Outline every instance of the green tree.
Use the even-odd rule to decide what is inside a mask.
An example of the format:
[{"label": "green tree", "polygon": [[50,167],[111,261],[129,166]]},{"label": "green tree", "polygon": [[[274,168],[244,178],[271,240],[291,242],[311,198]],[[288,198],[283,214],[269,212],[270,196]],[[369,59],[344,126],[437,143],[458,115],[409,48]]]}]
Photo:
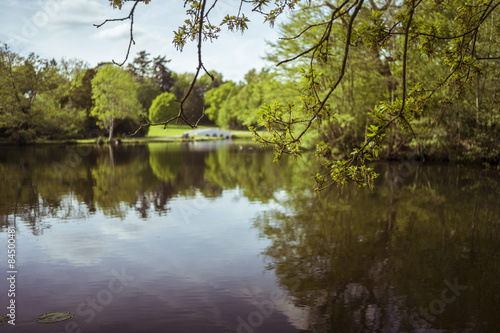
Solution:
[{"label": "green tree", "polygon": [[42,59],[33,53],[26,57],[22,57],[11,51],[5,44],[0,50],[0,135],[8,138],[19,143],[29,142],[41,137],[62,139],[77,136],[82,128],[85,114],[80,112],[81,109],[69,101],[71,82],[85,67],[83,62],[75,60],[62,60],[59,64],[54,60],[49,61]]},{"label": "green tree", "polygon": [[79,73],[71,82],[69,93],[69,103],[76,108],[85,110],[86,114],[86,119],[84,127],[86,131],[90,131],[96,129],[96,124],[97,120],[95,117],[91,116],[91,112],[93,104],[92,93],[92,85],[91,83],[97,72],[97,69],[93,68],[91,69],[86,69]]},{"label": "green tree", "polygon": [[281,82],[277,79],[275,74],[271,73],[268,69],[264,69],[259,72],[252,68],[245,76],[245,82],[235,83],[230,81],[208,91],[205,96],[206,113],[210,119],[215,121],[220,127],[242,128],[246,128],[250,125],[257,126],[259,117],[260,108],[266,106],[277,98],[287,96],[291,98],[298,92],[293,89],[293,85],[288,82]]},{"label": "green tree", "polygon": [[38,94],[33,103],[31,111],[31,117],[33,124],[33,128],[38,138],[43,137],[51,139],[59,139],[76,138],[83,128],[86,120],[86,114],[85,110],[72,108],[68,104],[64,105],[61,102],[61,98],[65,98],[61,94],[67,93],[60,88],[59,91],[54,91]]},{"label": "green tree", "polygon": [[191,84],[195,76],[193,73],[185,73],[177,76],[175,83],[172,90],[179,101],[183,100],[186,95],[187,97],[183,104],[183,112],[186,122],[193,124],[200,119],[200,123],[209,123],[206,118],[201,116],[204,114],[204,96],[208,91],[217,87],[222,84],[222,74],[218,73],[211,74],[213,79],[206,74],[200,77],[192,87]]},{"label": "green tree", "polygon": [[7,45],[3,45],[0,49],[0,127],[2,131],[2,136],[7,137],[12,137],[18,133],[24,132],[27,136],[32,136],[27,127],[29,117],[28,113],[29,109],[29,104],[24,95],[20,89],[18,80],[23,79],[20,72],[24,59],[9,49]]},{"label": "green tree", "polygon": [[165,119],[169,119],[176,116],[178,112],[178,103],[176,97],[172,94],[168,92],[164,92],[156,97],[153,102],[149,110],[150,118],[153,122],[160,122]]},{"label": "green tree", "polygon": [[115,120],[137,117],[141,108],[136,95],[135,83],[130,74],[125,70],[119,67],[110,65],[107,65],[99,69],[92,81],[92,95],[94,102],[94,106],[91,111],[91,115],[98,119],[98,126],[109,131],[109,140],[112,140]]},{"label": "green tree", "polygon": [[239,106],[234,104],[235,98],[241,88],[231,81],[224,83],[217,88],[209,90],[205,95],[204,102],[207,107],[205,112],[209,119],[215,122],[219,126],[225,128],[235,128],[241,125],[234,110]]}]

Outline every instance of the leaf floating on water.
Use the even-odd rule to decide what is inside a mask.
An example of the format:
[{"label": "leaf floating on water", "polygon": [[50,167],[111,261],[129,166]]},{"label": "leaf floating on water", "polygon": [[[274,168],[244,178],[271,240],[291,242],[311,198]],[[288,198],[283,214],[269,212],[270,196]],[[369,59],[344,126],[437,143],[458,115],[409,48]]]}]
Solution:
[{"label": "leaf floating on water", "polygon": [[9,321],[11,319],[7,316],[0,316],[0,326]]},{"label": "leaf floating on water", "polygon": [[69,312],[51,312],[53,313],[48,313],[38,316],[37,321],[39,323],[54,323],[66,320],[74,316],[75,315]]}]

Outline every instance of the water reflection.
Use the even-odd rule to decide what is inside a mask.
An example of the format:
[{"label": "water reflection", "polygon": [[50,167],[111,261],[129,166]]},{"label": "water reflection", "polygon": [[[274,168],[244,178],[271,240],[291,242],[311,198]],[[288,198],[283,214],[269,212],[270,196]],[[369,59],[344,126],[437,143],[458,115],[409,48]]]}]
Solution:
[{"label": "water reflection", "polygon": [[308,329],[317,332],[434,332],[451,331],[495,332],[500,330],[500,326],[496,317],[500,308],[500,203],[497,191],[499,180],[497,175],[488,175],[478,170],[434,165],[416,168],[411,177],[401,177],[400,164],[378,166],[383,175],[373,194],[346,187],[323,193],[320,197],[307,195],[298,186],[281,204],[286,208],[263,214],[255,223],[262,235],[272,240],[272,245],[263,252],[269,259],[268,269],[275,271],[282,285],[293,297],[295,306],[308,308]]},{"label": "water reflection", "polygon": [[[18,227],[22,251],[24,317],[22,321],[26,331],[36,332],[28,317],[49,311],[42,303],[57,310],[74,312],[89,296],[96,297],[117,271],[125,268],[139,283],[116,296],[121,302],[111,303],[106,312],[87,323],[88,314],[77,316],[76,323],[86,332],[100,332],[104,326],[111,331],[165,331],[165,326],[173,332],[296,332],[300,330],[315,332],[498,332],[500,328],[496,316],[500,308],[500,203],[498,174],[473,169],[438,165],[412,164],[411,170],[402,168],[402,163],[376,165],[382,175],[373,193],[348,187],[336,188],[317,194],[312,190],[311,173],[317,167],[313,157],[295,162],[282,161],[281,166],[274,165],[272,153],[250,145],[233,145],[222,142],[159,144],[112,147],[3,147],[0,151],[0,223],[3,231],[9,224]],[[272,300],[277,291],[284,295],[278,300]]]},{"label": "water reflection", "polygon": [[0,211],[4,228],[8,217],[30,222],[35,234],[44,226],[37,225],[44,217],[65,218],[82,218],[99,210],[107,216],[123,218],[131,208],[135,210],[145,219],[152,213],[165,214],[168,210],[168,202],[174,195],[193,196],[198,190],[206,197],[220,197],[223,189],[241,189],[245,198],[266,202],[272,198],[277,189],[282,188],[287,175],[274,165],[270,156],[254,146],[231,146],[221,141],[216,143],[208,142],[169,144],[160,143],[143,146],[99,147],[85,147],[85,154],[75,154],[77,148],[31,147],[22,148],[6,147],[0,153],[0,180],[6,185],[2,193]]}]

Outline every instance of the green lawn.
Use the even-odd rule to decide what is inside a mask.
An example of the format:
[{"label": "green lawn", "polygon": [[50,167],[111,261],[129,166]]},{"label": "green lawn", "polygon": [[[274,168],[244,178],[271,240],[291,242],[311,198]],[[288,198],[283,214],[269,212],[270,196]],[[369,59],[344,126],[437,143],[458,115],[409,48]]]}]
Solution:
[{"label": "green lawn", "polygon": [[[164,137],[179,136],[183,134],[188,131],[192,130],[191,126],[185,125],[169,124],[165,130],[163,126],[151,126],[148,133],[147,137],[152,138]],[[207,128],[207,126],[198,126],[198,128]]]},{"label": "green lawn", "polygon": [[[191,126],[171,124],[167,126],[166,130],[164,130],[163,126],[154,126],[150,127],[147,137],[150,138],[160,138],[165,137],[180,136],[186,132],[192,130]],[[241,130],[229,131],[237,138],[244,139],[252,139],[252,133],[249,131]],[[209,126],[198,126],[197,129],[209,128]],[[264,131],[260,131],[260,133],[264,133]]]}]

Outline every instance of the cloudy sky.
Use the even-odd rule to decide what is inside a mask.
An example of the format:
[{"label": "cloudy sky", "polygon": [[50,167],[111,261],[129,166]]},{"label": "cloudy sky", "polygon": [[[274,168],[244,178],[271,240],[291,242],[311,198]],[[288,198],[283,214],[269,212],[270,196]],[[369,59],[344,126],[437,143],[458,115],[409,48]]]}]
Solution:
[{"label": "cloudy sky", "polygon": [[[9,44],[12,50],[23,55],[33,52],[46,59],[75,58],[85,60],[92,66],[100,62],[113,60],[120,62],[124,60],[128,45],[130,26],[129,21],[121,22],[109,22],[99,29],[92,25],[101,23],[107,18],[117,18],[127,16],[132,4],[127,4],[122,11],[112,9],[108,0],[11,0],[3,4],[0,14],[0,42]],[[140,50],[145,50],[153,56],[165,55],[172,60],[169,66],[175,72],[194,72],[197,65],[196,46],[192,43],[187,46],[181,54],[172,46],[173,32],[185,19],[182,0],[153,0],[149,5],[138,4],[134,24],[134,37],[136,44],[132,46],[130,61]],[[225,79],[239,81],[250,68],[262,68],[266,63],[261,57],[265,55],[265,40],[274,41],[278,36],[277,28],[271,29],[267,23],[263,25],[263,18],[257,15],[251,15],[250,30],[244,34],[225,32],[214,43],[206,42],[203,47],[204,63],[207,69],[222,72]],[[221,7],[214,11],[214,16],[221,17],[228,11],[234,12],[239,1],[231,0],[224,0]]]}]

